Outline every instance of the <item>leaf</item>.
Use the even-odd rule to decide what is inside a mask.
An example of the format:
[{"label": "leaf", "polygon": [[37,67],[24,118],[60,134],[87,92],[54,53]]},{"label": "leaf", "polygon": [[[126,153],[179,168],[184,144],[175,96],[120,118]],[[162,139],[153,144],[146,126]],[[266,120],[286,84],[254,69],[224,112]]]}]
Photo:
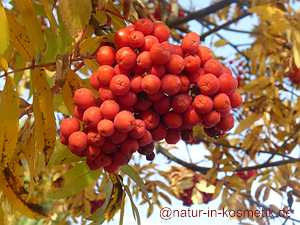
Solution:
[{"label": "leaf", "polygon": [[8,63],[6,59],[2,57],[0,57],[0,69],[4,70],[5,71],[9,70],[8,69]]},{"label": "leaf", "polygon": [[54,1],[52,0],[42,0],[42,3],[44,7],[45,12],[50,24],[50,28],[51,28],[53,32],[56,32],[57,24],[53,14],[53,10],[52,6]]},{"label": "leaf", "polygon": [[297,67],[298,68],[300,68],[300,32],[296,31],[293,32],[294,40],[293,48],[292,48],[294,60]]},{"label": "leaf", "polygon": [[137,172],[132,166],[128,165],[125,165],[121,167],[121,171],[130,177],[141,189],[147,200],[149,204],[151,204],[150,201],[149,195],[144,182]]},{"label": "leaf", "polygon": [[91,1],[75,0],[61,0],[59,6],[59,12],[65,25],[69,32],[73,37],[80,31],[88,24],[92,9]]},{"label": "leaf", "polygon": [[73,94],[75,91],[77,89],[85,86],[84,82],[83,81],[74,71],[70,70],[67,73],[66,78],[62,91],[62,93],[64,101],[65,104],[70,113],[72,113],[74,108],[73,98]]},{"label": "leaf", "polygon": [[26,32],[30,40],[30,41],[34,47],[35,53],[38,54],[44,49],[44,43],[43,32],[41,31],[41,27],[39,21],[38,21],[36,12],[34,8],[33,3],[31,0],[19,0],[14,2],[19,14],[21,17],[27,32]]},{"label": "leaf", "polygon": [[4,89],[1,93],[0,102],[0,121],[1,119],[0,128],[0,154],[1,166],[5,166],[12,158],[15,151],[17,141],[17,137],[19,125],[19,100],[17,94],[15,90],[14,84],[11,78],[7,76]]},{"label": "leaf", "polygon": [[34,125],[34,135],[35,147],[37,150],[37,152],[41,152],[44,154],[46,166],[54,149],[56,138],[56,127],[53,106],[53,96],[50,88],[47,82],[46,77],[44,71],[39,68],[35,68],[32,72],[31,76],[33,93],[33,111],[35,120]]},{"label": "leaf", "polygon": [[196,188],[200,191],[205,193],[214,194],[215,192],[215,188],[217,188],[213,185],[209,185],[207,181],[206,180],[202,180],[196,184]]},{"label": "leaf", "polygon": [[55,149],[49,161],[48,165],[51,167],[51,166],[62,165],[62,164],[75,162],[82,161],[83,159],[71,153],[69,149],[58,140],[56,142]]},{"label": "leaf", "polygon": [[23,26],[17,21],[15,16],[11,13],[7,13],[7,17],[9,24],[10,40],[12,44],[13,47],[16,48],[17,52],[26,60],[32,60],[34,56],[34,53],[31,42],[28,35],[26,34],[26,30],[24,26]]},{"label": "leaf", "polygon": [[3,171],[1,171],[0,174],[0,189],[3,193],[5,197],[13,208],[20,212],[21,214],[26,216],[30,218],[37,219],[42,218],[46,215],[44,215],[38,212],[33,209],[35,205],[29,204],[25,202],[21,199],[19,197],[13,190],[12,188],[7,181]]},{"label": "leaf", "polygon": [[214,46],[217,47],[221,47],[226,45],[229,43],[227,41],[223,39],[220,39],[214,43]]},{"label": "leaf", "polygon": [[135,204],[134,203],[131,193],[127,185],[126,186],[125,184],[124,189],[128,196],[130,200],[133,214],[134,217],[137,222],[138,225],[141,225],[141,222],[139,212]]},{"label": "leaf", "polygon": [[80,50],[80,54],[83,55],[92,55],[97,49],[100,45],[101,41],[102,41],[103,37],[95,36],[97,37],[90,37],[81,42],[79,46]]},{"label": "leaf", "polygon": [[235,134],[239,134],[240,133],[251,126],[258,120],[262,117],[261,116],[260,114],[253,113],[251,114],[243,120],[241,121],[240,122],[238,126],[235,131]]},{"label": "leaf", "polygon": [[52,190],[48,193],[48,197],[54,199],[59,199],[68,197],[76,194],[80,192],[85,188],[94,183],[100,175],[100,171],[91,171],[86,164],[86,162],[80,162],[82,163],[78,163],[72,168],[65,173],[62,178],[63,180],[63,185],[61,188]]},{"label": "leaf", "polygon": [[0,39],[0,55],[3,55],[9,45],[9,36],[8,21],[6,15],[5,9],[3,7],[1,3],[0,4],[0,34],[1,32]]}]

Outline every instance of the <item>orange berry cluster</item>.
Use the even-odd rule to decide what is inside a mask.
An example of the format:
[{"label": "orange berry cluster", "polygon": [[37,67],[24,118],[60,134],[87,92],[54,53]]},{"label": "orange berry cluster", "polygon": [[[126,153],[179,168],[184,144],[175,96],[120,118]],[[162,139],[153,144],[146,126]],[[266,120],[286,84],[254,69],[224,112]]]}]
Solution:
[{"label": "orange berry cluster", "polygon": [[[161,22],[153,22],[148,19],[139,19],[133,24],[119,30],[115,35],[115,42],[116,48],[106,45],[99,48],[96,54],[96,59],[100,66],[90,77],[90,85],[98,91],[98,97],[94,96],[91,90],[85,88],[81,88],[75,91],[74,98],[75,107],[73,117],[64,119],[61,124],[61,135],[62,143],[66,144],[73,153],[80,156],[85,156],[90,169],[97,169],[102,167],[108,172],[116,172],[120,166],[128,163],[133,153],[137,151],[149,160],[154,160],[154,143],[163,139],[170,144],[176,144],[181,138],[182,132],[191,132],[192,127],[201,123],[205,128],[207,133],[214,135],[228,131],[234,126],[234,120],[230,110],[241,105],[241,97],[237,91],[237,80],[232,76],[231,71],[214,58],[209,48],[200,45],[200,36],[194,32],[188,33],[183,39],[181,45],[172,44],[168,42],[170,31],[168,27]],[[84,129],[80,132],[80,120]]]}]

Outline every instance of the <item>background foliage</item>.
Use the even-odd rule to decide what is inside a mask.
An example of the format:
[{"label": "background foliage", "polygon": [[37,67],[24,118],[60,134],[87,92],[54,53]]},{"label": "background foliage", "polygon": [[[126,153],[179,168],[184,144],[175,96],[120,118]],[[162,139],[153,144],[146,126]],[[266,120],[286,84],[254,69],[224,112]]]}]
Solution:
[{"label": "background foliage", "polygon": [[[220,207],[227,207],[233,209],[269,208],[274,211],[275,219],[279,216],[278,211],[280,206],[263,204],[274,191],[284,198],[289,197],[285,208],[293,208],[293,201],[300,199],[300,175],[299,134],[300,101],[298,87],[287,77],[296,67],[300,67],[300,13],[291,6],[294,1],[259,0],[247,1],[230,0],[212,1],[209,7],[193,12],[183,9],[176,1],[126,0],[115,1],[111,0],[13,0],[0,3],[0,53],[1,83],[5,84],[0,94],[0,199],[0,224],[23,224],[30,218],[36,220],[35,224],[65,224],[77,217],[82,217],[83,222],[92,221],[98,223],[111,219],[120,209],[120,224],[122,224],[125,200],[131,202],[133,213],[138,224],[141,220],[136,204],[147,204],[149,217],[155,207],[162,207],[162,201],[171,204],[171,196],[184,202],[188,201],[193,204],[206,203],[220,195],[222,200]],[[158,143],[155,151],[179,165],[163,167],[155,163],[145,163],[137,157],[127,166],[123,167],[119,175],[109,175],[99,171],[90,171],[79,157],[74,156],[58,140],[58,125],[61,118],[72,113],[72,93],[79,87],[89,87],[87,79],[97,65],[93,55],[102,42],[113,42],[114,32],[140,17],[149,17],[164,20],[172,29],[172,38],[175,43],[190,29],[186,22],[193,20],[208,28],[208,32],[202,34],[202,40],[211,35],[218,37],[212,44],[218,48],[230,45],[236,52],[235,58],[230,60],[223,59],[232,69],[240,81],[240,90],[244,99],[243,108],[235,111],[235,115],[238,125],[233,131],[224,137],[212,138],[205,135],[201,128],[195,127],[194,138],[208,149],[209,155],[205,155],[205,160],[210,162],[211,167],[204,167],[202,163],[188,162],[176,157],[171,151],[176,147]],[[252,30],[235,30],[238,39],[240,33],[249,33],[254,41],[250,43],[242,50],[217,32],[223,29],[231,29],[230,25],[247,16],[257,16],[258,25]],[[256,171],[250,179],[243,179],[236,174],[244,171]],[[270,218],[252,218],[254,223],[264,224],[269,223]],[[252,185],[255,180],[260,185]]]}]

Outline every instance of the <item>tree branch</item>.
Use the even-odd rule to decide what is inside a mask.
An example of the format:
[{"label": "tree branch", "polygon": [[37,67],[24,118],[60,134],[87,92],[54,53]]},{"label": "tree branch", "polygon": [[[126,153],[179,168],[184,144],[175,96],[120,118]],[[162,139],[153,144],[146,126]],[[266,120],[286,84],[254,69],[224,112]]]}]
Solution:
[{"label": "tree branch", "polygon": [[221,25],[215,25],[215,27],[207,32],[201,35],[201,40],[205,40],[206,37],[226,27],[227,27],[232,24],[237,22],[242,19],[252,14],[248,12],[245,13],[239,16],[238,17],[228,21]]},{"label": "tree branch", "polygon": [[175,19],[177,20],[169,21],[168,24],[171,27],[175,27],[179,25],[195,19],[199,19],[204,17],[212,13],[214,13],[230,5],[230,4],[238,2],[238,0],[222,0],[218,2],[217,2],[214,4],[207,7],[194,12],[189,13],[186,17]]},{"label": "tree branch", "polygon": [[[205,174],[212,168],[206,167],[201,167],[191,163],[185,162],[187,161],[182,160],[175,156],[158,144],[156,147],[157,152],[160,153],[170,160],[179,164],[189,169]],[[241,167],[234,170],[229,170],[224,171],[223,169],[218,169],[218,171],[223,172],[231,172],[246,171],[260,169],[274,167],[289,164],[300,162],[300,158],[292,158],[294,159],[283,160],[267,163],[260,164],[253,166],[245,167]]]}]

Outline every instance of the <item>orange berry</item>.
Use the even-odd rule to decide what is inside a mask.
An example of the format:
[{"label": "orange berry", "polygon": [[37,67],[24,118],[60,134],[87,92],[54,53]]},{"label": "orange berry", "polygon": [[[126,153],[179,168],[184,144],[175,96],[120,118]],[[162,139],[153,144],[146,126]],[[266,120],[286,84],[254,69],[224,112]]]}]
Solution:
[{"label": "orange berry", "polygon": [[151,35],[148,35],[144,37],[145,42],[143,48],[143,50],[147,51],[151,51],[150,50],[154,44],[158,44],[159,42],[159,41],[155,36]]},{"label": "orange berry", "polygon": [[190,73],[197,72],[199,69],[201,64],[200,57],[196,55],[195,56],[191,55],[189,55],[184,58],[185,68],[185,70]]},{"label": "orange berry", "polygon": [[188,77],[186,76],[182,76],[184,75],[180,76],[181,86],[180,94],[181,93],[185,93],[189,91],[190,87],[190,81]]},{"label": "orange berry", "polygon": [[129,35],[128,42],[130,46],[130,47],[135,48],[139,48],[143,47],[145,41],[144,38],[144,34],[142,32],[135,30],[133,31],[131,31]]},{"label": "orange berry", "polygon": [[131,48],[127,47],[121,47],[116,53],[116,60],[119,65],[119,67],[123,69],[128,70],[133,69],[136,64],[136,60],[137,56],[136,54]]},{"label": "orange berry", "polygon": [[130,82],[129,78],[125,75],[121,74],[115,76],[111,79],[110,84],[109,86],[111,90],[114,95],[124,95],[128,93],[130,88]]},{"label": "orange berry", "polygon": [[204,65],[204,69],[206,73],[211,73],[218,77],[222,74],[223,70],[223,66],[222,65],[218,60],[214,59],[209,59],[211,60],[206,61]]},{"label": "orange berry", "polygon": [[119,105],[116,101],[112,100],[107,100],[103,102],[100,107],[101,115],[102,113],[103,118],[111,120],[113,120],[120,110],[120,106]]},{"label": "orange berry", "polygon": [[209,60],[213,58],[213,54],[211,50],[208,47],[199,45],[198,50],[198,56],[200,57],[202,64],[204,64]]},{"label": "orange berry", "polygon": [[138,139],[139,145],[142,147],[152,143],[153,141],[152,135],[147,129],[145,133],[142,137],[143,138]]},{"label": "orange berry", "polygon": [[219,78],[220,83],[220,87],[219,92],[225,93],[229,95],[229,94],[233,93],[236,88],[237,88],[238,84],[237,80],[231,75],[228,73],[223,73]]},{"label": "orange berry", "polygon": [[184,68],[185,65],[184,60],[181,56],[173,54],[172,54],[167,64],[166,65],[167,71],[172,74],[178,74],[182,72]]},{"label": "orange berry", "polygon": [[119,96],[117,99],[119,104],[124,107],[131,107],[135,105],[137,101],[137,97],[135,93],[130,91],[128,93],[122,96]]},{"label": "orange berry", "polygon": [[242,102],[242,98],[239,92],[235,90],[230,96],[229,94],[229,97],[232,108],[237,108],[241,106]]},{"label": "orange berry", "polygon": [[109,100],[114,98],[114,96],[112,92],[109,88],[99,88],[98,91],[99,97],[101,101]]},{"label": "orange berry", "polygon": [[195,107],[189,107],[187,111],[184,114],[183,118],[184,124],[187,124],[188,126],[192,126],[196,125],[202,121],[201,117],[199,115],[194,108]]},{"label": "orange berry", "polygon": [[149,51],[144,51],[140,53],[137,58],[137,66],[144,69],[150,69],[152,67],[152,63],[151,56]]},{"label": "orange berry", "polygon": [[231,109],[231,105],[230,100],[228,96],[229,95],[223,94],[225,93],[221,93],[217,95],[216,95],[213,100],[214,105],[214,109],[219,112],[223,114],[227,114]]},{"label": "orange berry", "polygon": [[158,141],[163,140],[166,136],[167,134],[167,130],[161,123],[158,127],[151,131],[152,136],[154,141]]},{"label": "orange berry", "polygon": [[83,118],[83,116],[84,110],[79,108],[78,106],[75,106],[73,112],[73,117],[77,118],[78,120],[82,120]]},{"label": "orange berry", "polygon": [[142,138],[146,131],[146,125],[144,121],[140,119],[136,119],[135,122],[135,126],[132,130],[131,132],[130,130],[129,136],[135,139],[137,139]]},{"label": "orange berry", "polygon": [[73,133],[80,130],[80,123],[78,119],[73,117],[74,118],[66,118],[61,121],[60,128],[60,134],[66,138],[67,138]]},{"label": "orange berry", "polygon": [[181,137],[181,135],[180,131],[173,129],[171,129],[167,131],[167,135],[166,135],[165,139],[168,144],[175,144],[180,141]]},{"label": "orange berry", "polygon": [[86,109],[83,115],[83,120],[89,128],[90,127],[97,127],[98,122],[102,119],[101,111],[99,107],[93,106]]},{"label": "orange berry", "polygon": [[141,84],[142,89],[148,94],[152,95],[158,93],[159,89],[160,90],[161,83],[160,79],[157,76],[150,74],[143,77]]},{"label": "orange berry", "polygon": [[161,88],[162,92],[170,96],[173,95],[177,94],[181,89],[181,81],[179,77],[175,75],[169,74],[168,74],[164,76],[163,77],[161,81]]},{"label": "orange berry", "polygon": [[205,73],[204,69],[201,68],[197,71],[189,74],[189,76],[188,76],[191,83],[197,83],[198,79],[199,81],[199,77],[200,77],[205,74]]},{"label": "orange berry", "polygon": [[174,112],[170,112],[166,113],[163,117],[164,124],[165,124],[167,128],[175,128],[173,129],[180,128],[182,126],[183,122],[182,116],[181,115]]},{"label": "orange berry", "polygon": [[213,108],[213,102],[211,98],[207,96],[203,95],[197,95],[194,99],[193,104],[192,104],[196,111],[200,114],[205,114],[210,112]]},{"label": "orange berry", "polygon": [[204,127],[209,128],[213,127],[220,122],[221,118],[220,113],[214,110],[206,114],[204,114],[202,118],[203,118],[202,125],[203,123]]},{"label": "orange berry", "polygon": [[186,94],[180,94],[175,96],[174,96],[172,100],[171,106],[174,112],[178,113],[182,113],[186,111],[190,106],[192,102],[192,97],[190,95]]},{"label": "orange berry", "polygon": [[220,87],[220,82],[218,78],[214,75],[209,73],[204,75],[203,75],[198,78],[197,84],[202,94],[211,96],[215,94],[219,91]]},{"label": "orange berry", "polygon": [[89,78],[89,82],[94,89],[98,90],[100,86],[100,84],[98,78],[97,71],[95,71]]},{"label": "orange berry", "polygon": [[200,43],[200,37],[197,33],[193,32],[188,32],[190,33],[186,34],[182,41],[181,47],[182,47],[183,52],[192,54],[196,54],[198,51],[198,47]]},{"label": "orange berry", "polygon": [[166,70],[164,65],[156,65],[152,66],[152,67],[150,71],[150,74],[157,75],[155,76],[161,77],[165,74]]},{"label": "orange berry", "polygon": [[115,62],[115,52],[113,48],[109,46],[101,46],[97,51],[96,55],[96,59],[99,65],[108,65],[112,66]]},{"label": "orange berry", "polygon": [[98,147],[103,145],[105,140],[104,137],[101,136],[98,132],[90,131],[87,133],[87,137],[88,145],[97,146],[98,146]]},{"label": "orange berry", "polygon": [[147,129],[150,130],[155,128],[159,125],[160,119],[159,115],[153,111],[151,110],[147,111],[143,111],[141,114],[141,118],[145,123]]},{"label": "orange berry", "polygon": [[161,114],[161,115],[166,113],[170,111],[171,105],[169,97],[163,96],[165,97],[163,97],[159,100],[155,102],[154,101],[153,107],[155,111],[159,114]]},{"label": "orange berry", "polygon": [[86,149],[87,145],[87,136],[84,132],[80,131],[76,131],[71,134],[68,139],[68,146],[72,153],[78,156],[84,156],[85,154]]},{"label": "orange berry", "polygon": [[153,32],[154,28],[154,24],[153,23],[150,19],[144,18],[142,19],[138,19],[134,24],[135,30],[142,32],[145,35],[149,35]]},{"label": "orange berry", "polygon": [[170,30],[165,24],[161,23],[158,23],[154,24],[154,26],[153,35],[158,38],[159,42],[162,42],[167,41],[170,35]]},{"label": "orange berry", "polygon": [[115,116],[114,121],[114,125],[117,130],[121,132],[128,132],[132,130],[135,126],[135,119],[132,113],[128,111],[124,110],[122,111],[121,111]]},{"label": "orange berry", "polygon": [[171,53],[160,44],[155,44],[151,47],[150,52],[150,53],[153,64],[162,65],[166,64],[169,60],[171,56]]},{"label": "orange berry", "polygon": [[128,135],[127,133],[126,133],[115,131],[111,137],[110,136],[110,140],[113,144],[118,145],[122,143],[127,139]]},{"label": "orange berry", "polygon": [[97,126],[97,129],[101,136],[105,137],[109,137],[109,136],[113,135],[114,131],[114,124],[111,120],[105,119],[104,119],[100,121]]},{"label": "orange berry", "polygon": [[78,106],[81,110],[84,110],[92,106],[95,106],[96,104],[96,99],[93,94],[92,91],[86,88],[80,88],[75,91],[73,98],[74,104]]},{"label": "orange berry", "polygon": [[234,124],[234,118],[232,114],[229,114],[221,118],[220,122],[217,125],[217,129],[223,131],[228,131],[233,128]]},{"label": "orange berry", "polygon": [[115,42],[119,48],[126,46],[128,46],[129,42],[129,40],[128,42],[130,32],[134,30],[134,27],[132,26],[127,26],[129,27],[122,28],[116,32],[116,33],[114,37]]},{"label": "orange berry", "polygon": [[130,87],[133,92],[137,93],[142,92],[141,82],[142,82],[143,77],[141,76],[135,76],[131,79],[130,83]]},{"label": "orange berry", "polygon": [[100,86],[108,86],[110,82],[110,81],[115,74],[114,69],[114,68],[108,65],[103,65],[99,67],[96,73],[99,81]]}]

